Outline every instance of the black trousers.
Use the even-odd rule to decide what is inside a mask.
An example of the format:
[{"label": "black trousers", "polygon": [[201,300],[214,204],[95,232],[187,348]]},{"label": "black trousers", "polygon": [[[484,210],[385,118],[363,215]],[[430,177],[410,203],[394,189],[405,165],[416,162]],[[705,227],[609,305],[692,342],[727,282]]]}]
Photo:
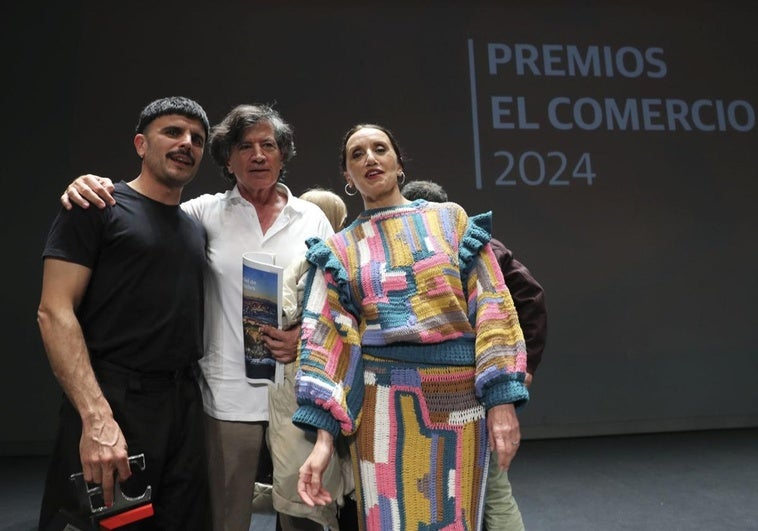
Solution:
[{"label": "black trousers", "polygon": [[[189,530],[206,531],[211,528],[202,402],[196,379],[190,370],[167,377],[163,375],[157,378],[143,377],[136,373],[110,369],[95,369],[102,390],[126,439],[129,455],[145,453],[146,469],[138,475],[147,484],[151,485],[154,516],[120,529],[129,530]],[[59,428],[47,475],[40,515],[39,528],[43,531],[61,508],[77,512],[78,505],[70,475],[82,471],[79,450],[81,423],[79,415],[65,396],[60,409]],[[131,494],[140,493],[144,489],[136,488]]]}]

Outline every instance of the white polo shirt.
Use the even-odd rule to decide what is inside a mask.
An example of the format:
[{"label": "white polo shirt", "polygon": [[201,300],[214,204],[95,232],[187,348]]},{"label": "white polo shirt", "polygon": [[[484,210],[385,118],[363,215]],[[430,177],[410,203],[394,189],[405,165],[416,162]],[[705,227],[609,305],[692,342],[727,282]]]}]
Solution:
[{"label": "white polo shirt", "polygon": [[201,386],[206,414],[220,420],[233,421],[268,421],[268,385],[250,385],[245,377],[242,319],[242,255],[248,251],[275,253],[275,264],[285,267],[306,253],[305,239],[315,236],[325,238],[333,233],[330,223],[318,206],[293,196],[285,185],[277,184],[279,190],[287,193],[287,203],[273,225],[263,235],[254,206],[241,196],[236,186],[225,193],[207,194],[182,203],[182,209],[201,222],[207,231],[208,247],[208,265],[205,276],[204,339],[204,357],[199,361],[202,371]]}]

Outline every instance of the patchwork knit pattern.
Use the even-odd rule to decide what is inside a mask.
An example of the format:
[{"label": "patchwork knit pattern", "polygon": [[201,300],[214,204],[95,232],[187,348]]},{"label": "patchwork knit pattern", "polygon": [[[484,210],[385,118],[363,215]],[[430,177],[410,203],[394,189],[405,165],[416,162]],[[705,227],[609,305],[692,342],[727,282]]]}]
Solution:
[{"label": "patchwork knit pattern", "polygon": [[[439,367],[379,359],[364,354],[366,391],[363,409],[363,420],[352,442],[351,452],[361,480],[356,486],[363,530],[415,530],[420,529],[469,530],[478,529],[488,456],[485,411],[473,393],[474,367]],[[371,351],[381,354],[381,348]]]},{"label": "patchwork knit pattern", "polygon": [[[463,209],[454,203],[437,204],[419,200],[410,205],[365,211],[346,229],[324,241],[310,239],[307,259],[315,265],[306,284],[297,390],[299,408],[292,420],[303,427],[356,436],[357,472],[360,477],[367,528],[372,530],[401,529],[474,529],[486,455],[485,410],[497,404],[514,403],[519,406],[529,399],[523,383],[526,360],[525,345],[514,306],[490,245],[490,215],[468,217]],[[390,486],[377,488],[377,480],[387,477]]]}]

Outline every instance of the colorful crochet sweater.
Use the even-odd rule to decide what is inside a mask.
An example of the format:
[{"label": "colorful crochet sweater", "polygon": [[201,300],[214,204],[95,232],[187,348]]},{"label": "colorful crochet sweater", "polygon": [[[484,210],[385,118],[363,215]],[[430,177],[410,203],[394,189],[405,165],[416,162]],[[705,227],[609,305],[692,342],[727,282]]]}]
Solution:
[{"label": "colorful crochet sweater", "polygon": [[378,357],[427,364],[476,367],[476,393],[486,408],[505,403],[525,404],[529,395],[523,383],[526,364],[525,344],[515,309],[490,244],[491,213],[470,217],[455,203],[431,203],[416,199],[412,204],[364,211],[350,226],[325,241],[310,238],[307,259],[316,266],[310,270],[305,290],[300,361],[296,387],[299,406],[292,421],[304,429],[324,429],[337,436],[340,430],[349,436],[359,425],[363,396],[362,352]]}]

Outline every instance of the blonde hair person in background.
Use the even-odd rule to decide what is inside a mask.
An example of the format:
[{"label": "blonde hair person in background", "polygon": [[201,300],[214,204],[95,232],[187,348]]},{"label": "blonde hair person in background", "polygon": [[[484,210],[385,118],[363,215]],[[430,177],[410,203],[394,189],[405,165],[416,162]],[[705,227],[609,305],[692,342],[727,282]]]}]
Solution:
[{"label": "blonde hair person in background", "polygon": [[[347,446],[338,449],[338,457],[325,473],[324,482],[328,489],[335,494],[335,502],[324,506],[310,507],[303,502],[297,492],[298,470],[312,450],[316,435],[303,438],[303,431],[292,423],[291,419],[298,406],[294,387],[298,363],[289,363],[284,366],[284,383],[271,386],[269,393],[269,426],[267,436],[273,464],[272,503],[276,511],[316,521],[334,531],[339,529],[337,508],[344,505],[344,497],[354,491],[353,475]],[[286,267],[283,276],[283,327],[287,328],[298,325],[302,317],[302,305],[305,282],[310,265],[303,255],[301,260],[296,260]],[[340,196],[326,189],[313,188],[300,195],[300,199],[316,204],[325,214],[335,232],[341,229],[347,217],[347,207]]]},{"label": "blonde hair person in background", "polygon": [[318,188],[312,188],[300,195],[300,199],[313,203],[320,207],[327,217],[335,232],[338,232],[344,225],[347,215],[347,209],[346,205],[340,196],[329,190]]},{"label": "blonde hair person in background", "polygon": [[[285,268],[283,276],[283,327],[288,328],[300,323],[302,316],[302,306],[305,277],[310,265],[303,254],[301,259],[293,261],[290,265]],[[346,205],[340,196],[329,190],[318,188],[312,188],[301,194],[299,198],[317,205],[325,214],[334,231],[337,232],[342,229],[347,218],[347,209]]]}]

